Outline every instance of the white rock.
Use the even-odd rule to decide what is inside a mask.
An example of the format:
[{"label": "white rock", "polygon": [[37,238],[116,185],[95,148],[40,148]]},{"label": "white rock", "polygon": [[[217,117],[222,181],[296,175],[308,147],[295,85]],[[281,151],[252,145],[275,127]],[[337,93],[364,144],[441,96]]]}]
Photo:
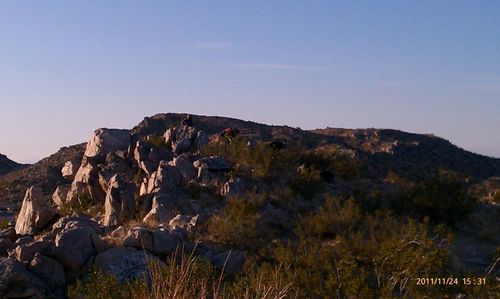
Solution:
[{"label": "white rock", "polygon": [[89,157],[104,156],[111,152],[114,152],[118,150],[127,150],[130,145],[130,134],[129,130],[115,129],[110,129],[102,128],[97,130],[96,130],[87,144],[87,147],[85,152],[85,156]]},{"label": "white rock", "polygon": [[73,180],[75,177],[76,173],[80,166],[79,164],[76,164],[71,161],[67,161],[64,165],[62,169],[61,168],[61,173],[63,177],[69,180]]},{"label": "white rock", "polygon": [[38,230],[42,229],[56,214],[56,210],[52,207],[44,196],[40,188],[32,186],[26,192],[26,194],[22,204],[21,210],[18,216],[15,227],[16,233],[21,235],[30,234],[34,234]]}]

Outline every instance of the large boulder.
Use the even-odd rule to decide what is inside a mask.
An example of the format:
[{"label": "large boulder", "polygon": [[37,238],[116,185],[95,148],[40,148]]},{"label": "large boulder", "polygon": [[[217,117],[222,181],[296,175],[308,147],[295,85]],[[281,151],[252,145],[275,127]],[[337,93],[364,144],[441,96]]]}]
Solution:
[{"label": "large boulder", "polygon": [[22,204],[21,210],[18,216],[15,227],[16,233],[21,235],[32,234],[44,228],[53,218],[57,212],[50,204],[39,187],[31,186],[27,191]]},{"label": "large boulder", "polygon": [[194,148],[199,151],[200,150],[207,144],[209,143],[209,139],[208,135],[204,132],[203,131],[199,131],[194,141]]},{"label": "large boulder", "polygon": [[232,169],[232,165],[228,160],[221,156],[208,156],[210,157],[205,157],[200,159],[193,162],[194,167],[199,168],[205,168],[209,171],[212,172],[229,171]]},{"label": "large boulder", "polygon": [[[72,228],[66,228],[57,233],[55,240],[54,258],[62,264],[68,279],[73,280],[82,274],[88,271],[87,267],[89,259],[106,248],[104,243],[97,234],[95,230],[89,227],[74,227]],[[65,225],[68,226],[69,223]]]},{"label": "large boulder", "polygon": [[108,153],[113,152],[120,150],[126,151],[130,144],[131,139],[129,130],[117,129],[112,129],[102,128],[95,131],[87,144],[86,150],[84,155],[87,157],[105,157]]},{"label": "large boulder", "polygon": [[179,157],[174,158],[172,162],[171,160],[168,164],[177,168],[180,172],[182,177],[182,182],[186,183],[194,179],[196,179],[197,174],[197,170],[196,169],[190,161],[183,156],[179,156]]},{"label": "large boulder", "polygon": [[134,176],[137,172],[136,168],[132,166],[131,162],[127,159],[113,153],[111,153],[106,156],[106,162],[97,166],[99,167],[98,176],[99,184],[103,190],[107,192],[112,178],[118,173],[123,180],[129,181],[133,180]]},{"label": "large boulder", "polygon": [[151,230],[147,228],[138,226],[139,227],[134,227],[129,230],[126,236],[123,241],[123,246],[132,247],[142,250],[146,250],[152,252],[154,248],[154,244],[153,235]]},{"label": "large boulder", "polygon": [[38,253],[42,252],[47,249],[51,246],[51,243],[46,241],[37,241],[33,240],[33,241],[24,244],[20,244],[16,247],[14,251],[14,255],[16,259],[22,262],[28,262],[32,260],[35,256],[37,252]]},{"label": "large boulder", "polygon": [[77,172],[69,190],[66,201],[69,202],[77,201],[81,204],[88,203],[89,201],[97,203],[102,203],[105,198],[105,193],[99,183],[99,171],[98,167],[95,162],[91,159],[84,156],[80,167]]},{"label": "large boulder", "polygon": [[66,203],[67,197],[69,192],[71,188],[71,185],[61,185],[57,187],[52,196],[52,200],[54,204],[58,207],[60,207]]},{"label": "large boulder", "polygon": [[166,256],[170,255],[174,253],[178,250],[181,245],[183,241],[177,234],[172,233],[168,230],[164,228],[160,228],[152,232],[153,238],[153,248],[152,253],[158,256]]},{"label": "large boulder", "polygon": [[152,203],[152,207],[148,214],[143,218],[143,222],[147,225],[153,227],[151,226],[156,226],[162,223],[167,223],[175,216],[172,211],[174,200],[171,196],[163,194],[158,194],[153,197]]},{"label": "large boulder", "polygon": [[130,282],[149,274],[148,265],[149,263],[158,259],[147,252],[128,247],[123,247],[121,248],[113,248],[105,251],[97,255],[95,259],[95,265],[100,268],[103,273],[114,275],[122,283]]},{"label": "large boulder", "polygon": [[91,229],[98,234],[101,234],[103,231],[102,227],[89,216],[84,214],[80,215],[75,215],[67,217],[63,217],[58,220],[52,227],[52,233],[56,234],[60,232],[65,229],[67,230],[69,229],[81,227],[86,227]]},{"label": "large boulder", "polygon": [[61,168],[61,173],[64,178],[71,181],[75,178],[76,173],[80,166],[80,165],[71,161],[67,161],[64,165],[62,169]]},{"label": "large boulder", "polygon": [[139,166],[144,172],[148,178],[157,169],[159,162],[163,160],[170,161],[173,157],[173,153],[167,149],[157,146],[145,141],[137,141],[134,150],[134,158]]},{"label": "large boulder", "polygon": [[135,185],[130,183],[125,182],[116,174],[110,181],[108,190],[105,201],[105,212],[103,222],[104,226],[115,226],[133,218],[135,210]]},{"label": "large boulder", "polygon": [[176,167],[169,165],[167,161],[161,161],[158,168],[156,172],[153,173],[148,181],[147,188],[147,192],[148,194],[156,192],[161,193],[169,193],[176,190],[181,184],[181,175],[180,171]]},{"label": "large boulder", "polygon": [[36,253],[34,257],[29,264],[28,269],[45,283],[50,290],[55,291],[64,287],[66,283],[66,279],[64,271],[62,265],[58,262],[50,258],[40,254],[41,253]]},{"label": "large boulder", "polygon": [[212,263],[217,269],[222,270],[230,276],[234,276],[240,273],[243,269],[244,264],[246,259],[245,258],[245,252],[240,250],[232,250],[218,253],[210,251],[206,252],[203,256],[203,259]]},{"label": "large boulder", "polygon": [[190,230],[194,227],[196,226],[197,222],[198,216],[194,216],[178,214],[176,216],[169,221],[169,227],[173,230],[179,229],[186,230]]},{"label": "large boulder", "polygon": [[192,150],[198,150],[206,144],[208,143],[208,136],[204,132],[200,131],[195,128],[191,126],[182,125],[182,126],[170,128],[165,132],[164,136],[166,144],[171,146],[175,154],[179,155],[188,152]]},{"label": "large boulder", "polygon": [[87,184],[92,183],[92,182],[97,180],[97,175],[98,171],[96,163],[89,158],[84,156],[82,160],[82,162],[75,175],[73,182],[79,182]]},{"label": "large boulder", "polygon": [[46,298],[46,285],[39,279],[28,271],[22,263],[12,258],[4,258],[0,257],[0,298],[6,299],[23,298],[37,299]]}]

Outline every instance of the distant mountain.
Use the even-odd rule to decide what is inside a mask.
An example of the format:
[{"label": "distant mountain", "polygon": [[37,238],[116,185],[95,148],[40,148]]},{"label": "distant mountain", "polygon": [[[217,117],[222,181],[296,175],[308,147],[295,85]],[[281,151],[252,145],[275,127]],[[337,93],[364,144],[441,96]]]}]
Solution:
[{"label": "distant mountain", "polygon": [[8,157],[0,153],[0,175],[7,174],[5,173],[11,172],[15,170],[19,169],[23,167],[23,165],[15,162],[7,158]]}]

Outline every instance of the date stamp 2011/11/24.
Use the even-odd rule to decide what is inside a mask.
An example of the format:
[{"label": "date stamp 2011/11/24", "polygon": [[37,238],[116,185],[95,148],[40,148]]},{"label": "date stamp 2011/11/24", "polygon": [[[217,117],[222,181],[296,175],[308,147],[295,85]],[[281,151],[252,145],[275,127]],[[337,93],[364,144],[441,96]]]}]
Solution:
[{"label": "date stamp 2011/11/24", "polygon": [[462,278],[452,277],[421,277],[415,279],[417,285],[425,286],[430,285],[449,285],[447,286],[456,285],[464,285],[469,286],[478,285],[476,286],[482,285],[486,285],[487,281],[485,277],[466,277]]}]

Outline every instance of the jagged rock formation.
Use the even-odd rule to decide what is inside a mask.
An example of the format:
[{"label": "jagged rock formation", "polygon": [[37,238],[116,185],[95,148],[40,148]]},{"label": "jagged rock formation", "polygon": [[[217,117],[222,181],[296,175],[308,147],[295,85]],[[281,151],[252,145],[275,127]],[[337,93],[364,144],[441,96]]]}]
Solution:
[{"label": "jagged rock formation", "polygon": [[39,230],[43,229],[45,225],[49,223],[51,219],[55,216],[56,210],[52,207],[43,194],[40,188],[32,187],[27,190],[25,198],[17,219],[15,229],[16,229],[16,233],[21,235],[32,234]]}]

